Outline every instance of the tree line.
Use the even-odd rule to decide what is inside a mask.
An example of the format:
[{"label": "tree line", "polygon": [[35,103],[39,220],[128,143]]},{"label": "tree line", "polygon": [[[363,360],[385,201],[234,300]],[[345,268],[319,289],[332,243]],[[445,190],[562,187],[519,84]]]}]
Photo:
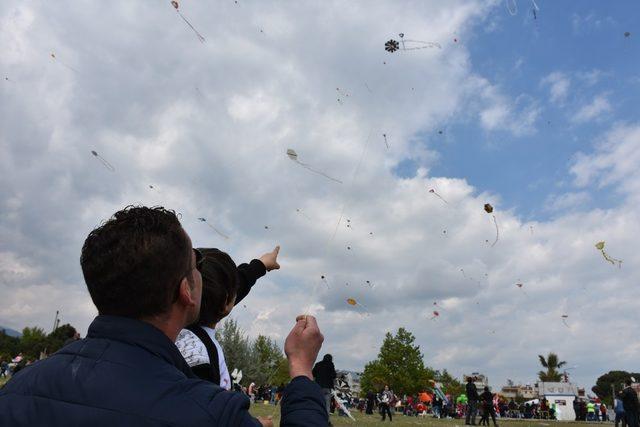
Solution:
[{"label": "tree line", "polygon": [[46,355],[51,354],[59,350],[69,338],[73,338],[76,333],[76,329],[69,324],[65,324],[56,328],[56,329],[47,335],[41,327],[25,327],[22,331],[22,335],[18,337],[7,335],[4,330],[0,330],[0,360],[9,361],[20,353],[25,360],[38,360],[42,354]]}]

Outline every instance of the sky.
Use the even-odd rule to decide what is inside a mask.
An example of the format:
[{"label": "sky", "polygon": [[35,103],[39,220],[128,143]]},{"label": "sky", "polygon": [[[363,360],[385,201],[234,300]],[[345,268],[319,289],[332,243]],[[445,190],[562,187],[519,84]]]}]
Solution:
[{"label": "sky", "polygon": [[[640,256],[636,250],[640,229],[640,27],[640,4],[633,1],[535,2],[519,0],[510,12],[505,1],[292,2],[222,1],[213,4],[184,0],[178,9],[204,38],[202,43],[168,1],[140,2],[3,1],[0,5],[0,226],[0,324],[15,329],[36,325],[50,331],[56,311],[84,334],[97,312],[86,290],[79,264],[80,249],[88,233],[118,210],[130,204],[161,205],[176,211],[195,246],[224,249],[240,264],[281,245],[280,270],[266,274],[232,315],[251,336],[266,334],[282,344],[298,313],[314,313],[326,339],[320,354],[332,353],[338,368],[361,371],[376,355],[385,333],[404,326],[414,334],[428,366],[458,375],[481,371],[495,388],[507,382],[533,383],[540,368],[537,355],[554,351],[567,362],[572,380],[589,390],[598,376],[612,369],[636,370],[640,347],[637,337]],[[430,46],[423,49],[385,52],[385,42],[404,33],[405,47]],[[594,244],[604,240],[606,254],[623,261],[620,268],[606,261]],[[298,163],[286,156],[287,149],[296,150]],[[483,211],[485,202],[495,207],[492,215]],[[92,151],[108,161],[108,169]]]}]

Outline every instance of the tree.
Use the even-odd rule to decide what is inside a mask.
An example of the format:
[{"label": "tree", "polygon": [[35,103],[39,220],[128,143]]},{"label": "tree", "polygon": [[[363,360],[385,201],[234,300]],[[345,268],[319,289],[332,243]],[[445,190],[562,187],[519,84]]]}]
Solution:
[{"label": "tree", "polygon": [[243,371],[243,374],[249,371],[251,363],[251,351],[248,339],[237,323],[233,318],[229,318],[222,324],[222,328],[216,329],[216,337],[223,350],[227,366],[230,372],[235,368]]},{"label": "tree", "polygon": [[[596,384],[592,389],[593,392],[609,406],[611,407],[613,403],[612,400],[612,395],[614,391],[617,393],[624,387],[624,381],[631,377],[640,378],[640,373],[632,373],[624,371],[611,371],[598,377]],[[612,385],[614,389],[612,391]]]},{"label": "tree", "polygon": [[377,359],[366,364],[361,380],[361,386],[364,393],[374,390],[381,390],[386,384],[397,394],[414,394],[425,389],[430,380],[434,378],[435,372],[429,368],[425,368],[422,354],[418,345],[414,345],[415,339],[414,335],[403,328],[399,328],[395,336],[390,333],[386,334]]},{"label": "tree", "polygon": [[260,335],[252,342],[234,319],[229,318],[223,323],[221,328],[216,329],[216,337],[223,350],[227,366],[230,372],[235,368],[243,371],[243,384],[254,382],[259,385],[287,383],[289,379],[288,363],[279,346],[275,341],[265,336]]},{"label": "tree", "polygon": [[69,324],[64,324],[57,328],[47,336],[47,350],[48,354],[52,354],[59,350],[64,344],[68,339],[74,337],[77,332],[75,328]]},{"label": "tree", "polygon": [[541,355],[538,356],[541,364],[547,371],[539,371],[538,374],[540,381],[545,382],[559,382],[562,378],[562,374],[557,370],[565,365],[566,365],[567,361],[559,361],[557,354],[550,352],[546,358]]},{"label": "tree", "polygon": [[286,359],[283,354],[278,345],[275,341],[263,335],[259,335],[253,342],[251,349],[251,367],[247,373],[250,380],[262,385],[262,384],[273,383],[273,378],[277,373],[278,368],[282,365],[282,361]]},{"label": "tree", "polygon": [[441,372],[438,370],[435,371],[435,381],[442,384],[442,391],[446,394],[451,394],[451,396],[457,396],[465,392],[465,385],[463,384],[454,377],[450,375],[446,369]]},{"label": "tree", "polygon": [[10,361],[12,357],[16,356],[19,352],[20,340],[18,337],[14,337],[6,334],[3,328],[0,332],[0,359],[6,361]]},{"label": "tree", "polygon": [[41,352],[45,351],[47,347],[47,337],[43,329],[39,327],[25,327],[22,332],[19,348],[24,357],[28,359],[38,359]]}]

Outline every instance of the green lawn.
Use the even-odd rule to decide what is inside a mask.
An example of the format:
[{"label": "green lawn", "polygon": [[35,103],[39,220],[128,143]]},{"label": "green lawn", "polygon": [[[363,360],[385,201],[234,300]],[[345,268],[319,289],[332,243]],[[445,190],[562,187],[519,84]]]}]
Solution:
[{"label": "green lawn", "polygon": [[[449,427],[464,426],[464,420],[456,419],[435,419],[430,417],[408,417],[400,415],[394,416],[393,423],[385,422],[394,426],[413,426],[418,425],[432,427]],[[382,421],[380,415],[369,415],[361,414],[357,411],[352,411],[352,414],[356,420],[355,422],[345,417],[339,417],[331,414],[331,422],[335,426],[381,425]],[[578,425],[586,425],[586,423],[570,422],[561,422],[545,420],[498,420],[499,427],[540,427],[553,426],[561,423],[563,427],[574,427]],[[255,416],[273,416],[275,426],[279,426],[280,416],[280,408],[260,403],[251,406],[251,413]]]}]

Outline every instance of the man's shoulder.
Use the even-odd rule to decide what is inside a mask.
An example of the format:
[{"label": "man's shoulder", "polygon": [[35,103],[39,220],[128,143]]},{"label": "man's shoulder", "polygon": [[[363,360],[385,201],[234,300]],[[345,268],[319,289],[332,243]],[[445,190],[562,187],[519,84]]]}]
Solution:
[{"label": "man's shoulder", "polygon": [[122,414],[130,419],[146,419],[161,420],[178,425],[190,425],[213,422],[217,420],[245,416],[249,407],[249,399],[237,393],[227,392],[212,383],[195,378],[189,378],[170,363],[150,363],[150,359],[126,362],[107,352],[101,358],[93,360],[78,356],[72,352],[59,353],[26,368],[14,376],[0,391],[0,413],[5,410],[4,404],[13,406],[12,413],[33,415],[29,408],[33,406],[33,400],[37,398],[42,414],[36,417],[55,417],[68,411],[78,414],[82,411],[90,417],[106,410],[113,413]]}]

